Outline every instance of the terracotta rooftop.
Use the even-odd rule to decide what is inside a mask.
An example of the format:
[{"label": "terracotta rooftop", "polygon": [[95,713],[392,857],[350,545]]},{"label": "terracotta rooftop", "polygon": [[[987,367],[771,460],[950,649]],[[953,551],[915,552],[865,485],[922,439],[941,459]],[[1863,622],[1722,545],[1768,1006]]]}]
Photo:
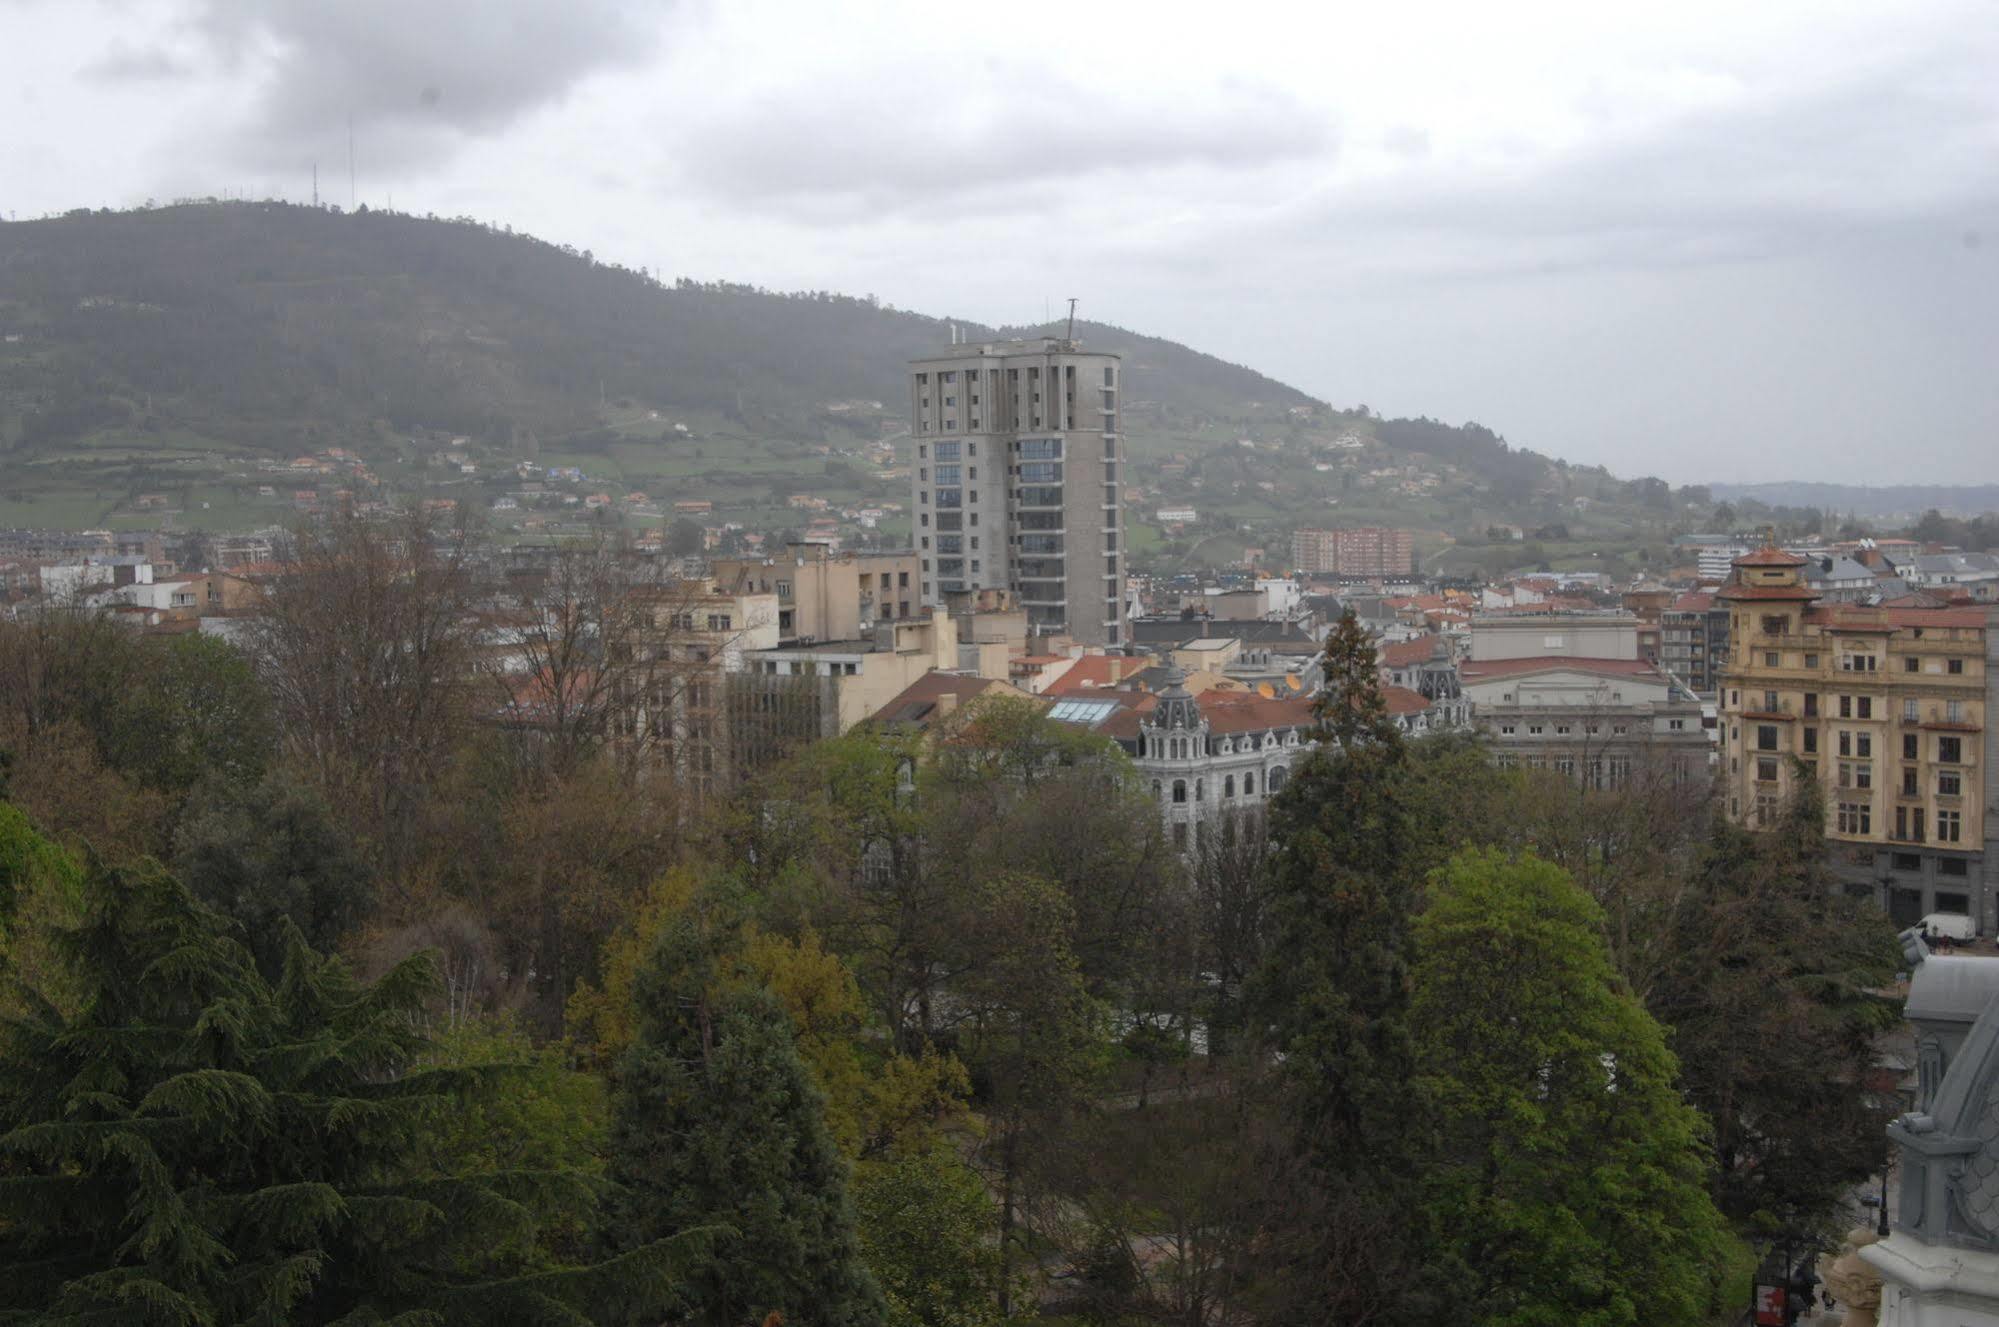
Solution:
[{"label": "terracotta rooftop", "polygon": [[1404,667],[1432,660],[1437,657],[1442,638],[1435,636],[1423,636],[1411,640],[1386,642],[1378,647],[1378,660],[1383,667]]},{"label": "terracotta rooftop", "polygon": [[1084,655],[1044,690],[1045,695],[1066,695],[1111,688],[1127,681],[1148,666],[1147,661],[1120,655]]},{"label": "terracotta rooftop", "polygon": [[918,679],[874,714],[877,722],[925,725],[937,716],[942,699],[953,696],[958,707],[995,689],[1007,694],[1025,697],[1027,693],[994,680],[960,674],[933,671]]},{"label": "terracotta rooftop", "polygon": [[[1207,691],[1196,696],[1197,705],[1215,735],[1229,735],[1273,729],[1307,727],[1315,722],[1311,697],[1266,698],[1254,692]],[[1155,696],[1146,695],[1131,705],[1120,709],[1101,724],[1098,731],[1113,737],[1129,739],[1138,737],[1142,718],[1151,712],[1157,703]]]},{"label": "terracotta rooftop", "polygon": [[1399,686],[1389,685],[1381,688],[1381,694],[1390,715],[1403,715],[1417,713],[1429,708],[1431,702],[1418,692]]},{"label": "terracotta rooftop", "polygon": [[1732,565],[1739,567],[1796,567],[1804,565],[1809,559],[1785,551],[1772,544],[1766,544],[1757,550],[1734,559]]}]

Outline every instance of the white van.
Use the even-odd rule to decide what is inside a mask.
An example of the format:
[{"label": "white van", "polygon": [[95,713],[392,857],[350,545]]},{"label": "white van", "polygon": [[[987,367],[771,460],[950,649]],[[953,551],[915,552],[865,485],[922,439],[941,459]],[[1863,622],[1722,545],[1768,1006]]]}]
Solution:
[{"label": "white van", "polygon": [[1973,919],[1964,913],[1936,912],[1924,916],[1918,925],[1924,933],[1941,937],[1960,943],[1972,941],[1977,936]]}]

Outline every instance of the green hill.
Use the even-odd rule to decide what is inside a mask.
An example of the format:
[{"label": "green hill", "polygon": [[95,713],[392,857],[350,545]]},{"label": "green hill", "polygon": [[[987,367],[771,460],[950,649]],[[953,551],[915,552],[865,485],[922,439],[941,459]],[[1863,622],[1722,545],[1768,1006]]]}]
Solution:
[{"label": "green hill", "polygon": [[[674,281],[596,261],[591,254],[475,222],[264,203],[200,203],[0,224],[0,525],[160,525],[223,530],[287,519],[295,507],[341,492],[381,498],[416,492],[500,505],[517,461],[577,467],[606,492],[646,492],[645,519],[663,520],[659,499],[699,498],[752,529],[785,525],[788,494],[806,492],[844,503],[904,497],[889,444],[902,430],[905,361],[947,343],[953,323],[971,340],[1040,332],[918,315],[855,297]],[[1282,541],[1297,525],[1388,518],[1455,535],[1482,532],[1488,520],[1578,519],[1575,497],[1603,505],[1607,525],[1627,486],[1600,471],[1565,468],[1483,429],[1338,411],[1264,375],[1159,338],[1083,321],[1084,344],[1126,355],[1135,533],[1143,548],[1145,511],[1168,502],[1202,508],[1201,526],[1182,543]],[[337,448],[355,457],[329,473],[289,468],[290,459]],[[1371,474],[1388,466],[1416,467],[1402,479]]]},{"label": "green hill", "polygon": [[[946,321],[825,294],[784,295],[731,285],[667,284],[576,251],[478,224],[364,212],[352,215],[278,203],[231,203],[92,213],[0,226],[0,328],[17,336],[7,362],[11,449],[34,451],[153,420],[211,430],[219,439],[254,446],[301,422],[357,428],[378,419],[397,429],[441,428],[497,439],[517,428],[553,431],[593,422],[600,399],[626,395],[687,410],[738,411],[756,425],[806,430],[828,400],[901,398],[904,361],[947,340]],[[1094,345],[1133,354],[1135,393],[1178,410],[1234,415],[1259,400],[1278,410],[1310,399],[1261,375],[1153,338],[1086,323],[1081,334]],[[959,321],[974,337],[997,332]]]}]

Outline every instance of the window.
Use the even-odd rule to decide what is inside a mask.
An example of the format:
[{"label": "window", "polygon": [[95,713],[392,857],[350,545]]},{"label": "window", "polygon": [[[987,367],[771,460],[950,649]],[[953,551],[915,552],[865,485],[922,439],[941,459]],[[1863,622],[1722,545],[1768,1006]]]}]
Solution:
[{"label": "window", "polygon": [[1961,795],[1962,786],[1961,775],[1956,771],[1939,772],[1937,792],[1941,796],[1957,797]]},{"label": "window", "polygon": [[1905,853],[1895,853],[1891,855],[1891,868],[1901,872],[1916,873],[1921,872],[1921,857],[1915,854]]},{"label": "window", "polygon": [[1919,796],[1918,771],[1911,767],[1904,767],[1902,773],[1901,795],[1905,797],[1914,797]]},{"label": "window", "polygon": [[1862,758],[1870,758],[1872,753],[1871,735],[1864,733],[1855,734],[1855,754]]},{"label": "window", "polygon": [[1778,767],[1777,762],[1774,758],[1765,757],[1757,759],[1756,776],[1759,781],[1766,782],[1775,782],[1778,777]]},{"label": "window", "polygon": [[961,442],[953,441],[945,441],[936,444],[936,460],[941,461],[957,461],[960,457]]},{"label": "window", "polygon": [[1787,620],[1784,616],[1776,615],[1763,616],[1761,623],[1762,633],[1766,635],[1783,635],[1787,625]]},{"label": "window", "polygon": [[1812,754],[1818,752],[1818,743],[1819,731],[1815,728],[1805,728],[1802,733],[1803,741],[1803,749],[1805,753]]},{"label": "window", "polygon": [[1947,661],[1946,672],[1952,675],[1962,675],[1964,671],[1964,660],[1954,658]]},{"label": "window", "polygon": [[1872,697],[1862,696],[1857,699],[1858,717],[1863,720],[1872,718]]},{"label": "window", "polygon": [[1968,862],[1961,858],[1941,858],[1936,861],[1936,873],[1941,876],[1964,877],[1969,875]]},{"label": "window", "polygon": [[1920,665],[1920,660],[1914,656],[1903,656],[1904,671],[1912,673],[1919,671]]},{"label": "window", "polygon": [[1838,699],[1839,717],[1844,719],[1853,717],[1852,699],[1851,695],[1840,695]]},{"label": "window", "polygon": [[1243,777],[1243,792],[1245,796],[1250,796],[1255,794],[1255,775],[1252,773],[1245,773]]},{"label": "window", "polygon": [[1764,666],[1771,668],[1775,668],[1780,667],[1780,654],[1776,652],[1765,652],[1764,657]]},{"label": "window", "polygon": [[1906,722],[1916,722],[1919,717],[1919,703],[1914,699],[1905,699],[1902,718]]},{"label": "window", "polygon": [[1775,725],[1759,725],[1757,729],[1757,751],[1778,751],[1778,731]]},{"label": "window", "polygon": [[1871,834],[1871,807],[1865,803],[1851,803],[1843,802],[1838,804],[1836,820],[1837,832],[1844,834],[1862,835]]},{"label": "window", "polygon": [[1938,741],[1937,754],[1937,762],[1943,764],[1962,764],[1962,740],[1957,737],[1940,737]]},{"label": "window", "polygon": [[712,631],[725,631],[732,629],[732,617],[728,614],[708,614],[707,619],[708,629]]},{"label": "window", "polygon": [[1852,742],[1853,734],[1847,730],[1839,730],[1838,735],[1838,754],[1843,757],[1853,755]]},{"label": "window", "polygon": [[1919,740],[1916,734],[1904,734],[1902,742],[1902,755],[1904,759],[1911,760],[1918,759],[1919,747]]},{"label": "window", "polygon": [[1936,816],[1936,838],[1939,843],[1956,843],[1961,841],[1962,829],[1962,817],[1960,811],[1939,809]]},{"label": "window", "polygon": [[[1819,698],[1817,693],[1806,693],[1803,698],[1803,712],[1806,717],[1817,717],[1819,713]],[[1808,659],[1813,657],[1807,655]]]},{"label": "window", "polygon": [[1808,669],[1816,669],[1819,665],[1819,656],[1815,653],[1808,653],[1804,655],[1804,666]]},{"label": "window", "polygon": [[1225,777],[1223,787],[1223,795],[1225,799],[1233,799],[1236,794],[1236,783],[1235,778],[1232,774]]}]

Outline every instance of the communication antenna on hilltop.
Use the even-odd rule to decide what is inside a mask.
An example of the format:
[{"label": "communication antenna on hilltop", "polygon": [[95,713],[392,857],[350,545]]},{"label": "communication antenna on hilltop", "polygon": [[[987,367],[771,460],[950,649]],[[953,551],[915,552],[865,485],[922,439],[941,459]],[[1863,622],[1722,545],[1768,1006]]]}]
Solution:
[{"label": "communication antenna on hilltop", "polygon": [[1069,297],[1068,302],[1069,306],[1067,339],[1073,342],[1074,338],[1075,314],[1077,297]]},{"label": "communication antenna on hilltop", "polygon": [[312,204],[315,210],[320,206],[317,172],[317,164],[316,159],[312,164]]}]

